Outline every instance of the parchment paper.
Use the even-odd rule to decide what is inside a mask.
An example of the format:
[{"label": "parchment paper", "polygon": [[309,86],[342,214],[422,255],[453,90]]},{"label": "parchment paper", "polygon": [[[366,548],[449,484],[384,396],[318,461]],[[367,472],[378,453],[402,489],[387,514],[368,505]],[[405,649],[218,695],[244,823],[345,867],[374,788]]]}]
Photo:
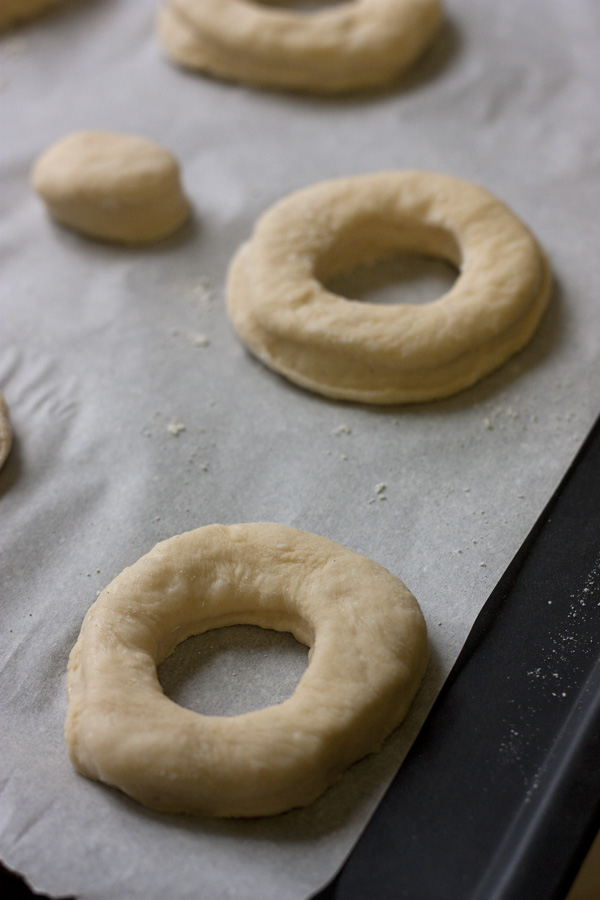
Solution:
[{"label": "parchment paper", "polygon": [[[483,603],[554,489],[598,411],[600,330],[598,228],[600,149],[597,100],[600,10],[596,0],[448,0],[446,24],[435,47],[397,88],[374,95],[333,100],[270,93],[204,79],[179,70],[164,59],[154,35],[155,0],[81,0],[2,38],[3,191],[0,385],[10,406],[16,443],[0,476],[2,577],[0,856],[40,891],[100,900],[222,900],[301,900],[325,884],[345,859],[414,736]],[[209,522],[278,521],[325,535],[377,560],[402,578],[421,601],[430,629],[433,657],[428,676],[407,723],[378,755],[361,762],[314,806],[266,821],[228,822],[160,815],[74,773],[64,750],[65,667],[85,612],[109,580],[162,539]],[[551,306],[530,346],[486,381],[450,400],[407,408],[382,409],[330,402],[295,388],[245,353],[226,318],[222,292],[228,261],[261,212],[285,192],[332,176],[413,167],[446,172],[479,182],[502,198],[530,225],[548,252],[557,283]],[[140,133],[159,141],[178,155],[195,220],[175,237],[147,249],[127,250],[88,241],[53,224],[27,185],[31,163],[50,143],[70,132],[88,128]],[[239,628],[189,641],[161,670],[163,684],[172,697],[207,711],[233,713],[289,696],[306,663],[306,652],[291,639]],[[356,296],[431,299],[450,276],[438,267],[417,264],[404,270],[376,270],[355,280]]]}]

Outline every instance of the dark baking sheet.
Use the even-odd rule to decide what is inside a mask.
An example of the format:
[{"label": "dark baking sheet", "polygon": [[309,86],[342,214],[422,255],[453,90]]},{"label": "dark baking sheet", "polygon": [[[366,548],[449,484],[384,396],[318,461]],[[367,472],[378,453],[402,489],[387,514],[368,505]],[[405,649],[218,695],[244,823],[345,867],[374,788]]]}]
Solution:
[{"label": "dark baking sheet", "polygon": [[365,898],[427,900],[557,900],[564,897],[600,824],[600,423],[599,419],[561,484],[483,608],[413,748],[344,868],[332,884],[318,895],[320,900],[361,900]]}]

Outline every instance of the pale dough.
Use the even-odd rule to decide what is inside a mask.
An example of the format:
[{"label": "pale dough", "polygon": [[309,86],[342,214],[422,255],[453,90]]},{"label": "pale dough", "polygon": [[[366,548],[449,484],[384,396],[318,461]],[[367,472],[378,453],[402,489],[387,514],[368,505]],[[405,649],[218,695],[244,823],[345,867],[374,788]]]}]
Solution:
[{"label": "pale dough", "polygon": [[1,468],[10,451],[12,443],[12,430],[10,421],[8,408],[2,394],[0,392],[0,466]]},{"label": "pale dough", "polygon": [[[210,525],[165,541],[121,574],[102,593],[87,614],[68,666],[68,708],[65,732],[70,759],[81,774],[117,787],[151,808],[217,816],[266,816],[313,802],[353,762],[377,749],[405,716],[426,667],[428,648],[424,618],[414,597],[398,578],[376,563],[329,540],[282,525],[263,523],[230,526]],[[311,648],[308,666],[293,695],[281,704],[234,717],[206,716],[180,707],[163,694],[157,676],[157,665],[191,634],[240,623],[289,632]]]},{"label": "pale dough", "polygon": [[0,30],[4,30],[13,26],[21,24],[42,14],[50,8],[58,4],[59,0],[0,0]]},{"label": "pale dough", "polygon": [[181,188],[178,163],[169,151],[147,138],[108,132],[93,131],[69,135],[51,146],[39,159],[32,170],[32,185],[44,200],[52,216],[60,223],[95,238],[130,244],[151,242],[165,237],[180,227],[190,215],[189,205]]},{"label": "pale dough", "polygon": [[332,7],[304,14],[280,8],[276,9],[246,0],[169,0],[159,16],[158,33],[166,52],[179,64],[224,78],[268,87],[323,92],[341,92],[381,86],[391,82],[419,56],[433,39],[440,25],[441,13],[439,0],[350,0]]},{"label": "pale dough", "polygon": [[[450,395],[470,386],[528,343],[547,305],[552,281],[545,255],[525,225],[503,204],[484,189],[452,176],[407,170],[331,180],[296,192],[274,205],[259,220],[249,241],[239,249],[230,267],[227,290],[229,315],[241,339],[262,361],[301,386],[333,398],[379,404],[425,401]],[[385,305],[351,301],[330,292],[322,285],[335,274],[358,265],[388,258],[401,251],[437,256],[454,264],[460,273],[452,289],[432,303]]]}]

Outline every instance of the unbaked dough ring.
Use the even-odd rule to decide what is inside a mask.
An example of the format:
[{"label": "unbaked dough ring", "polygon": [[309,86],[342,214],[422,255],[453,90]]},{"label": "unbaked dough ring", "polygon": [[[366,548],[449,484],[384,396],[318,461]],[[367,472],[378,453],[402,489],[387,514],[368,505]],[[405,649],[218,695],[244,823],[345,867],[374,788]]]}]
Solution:
[{"label": "unbaked dough ring", "polygon": [[[321,537],[274,523],[228,526],[210,525],[163,542],[110,583],[87,614],[68,666],[68,709],[65,734],[71,761],[83,775],[118,787],[151,808],[218,816],[264,816],[311,803],[353,762],[376,749],[404,717],[422,677],[427,659],[426,627],[416,600],[401,581],[373,561]],[[289,632],[311,648],[310,662],[293,695],[281,704],[233,717],[205,716],[180,707],[162,693],[156,667],[187,636],[239,622]]]},{"label": "unbaked dough ring", "polygon": [[[552,277],[544,254],[528,229],[508,208],[481,187],[447,175],[408,171],[366,175],[324,182],[296,192],[277,203],[260,218],[249,241],[239,249],[230,268],[227,287],[229,315],[242,341],[265,363],[301,386],[333,398],[379,404],[425,401],[447,396],[466,388],[502,364],[529,341],[548,302]],[[461,271],[452,289],[435,301],[424,305],[382,305],[349,300],[328,291],[322,284],[339,272],[393,256],[401,250],[439,257],[452,263]]]},{"label": "unbaked dough ring", "polygon": [[20,25],[43,14],[51,8],[58,4],[59,0],[1,0],[0,7],[0,31]]},{"label": "unbaked dough ring", "polygon": [[0,395],[0,468],[2,467],[10,451],[12,444],[12,430],[10,421],[8,408],[1,392]]},{"label": "unbaked dough ring", "polygon": [[440,24],[441,14],[439,0],[353,0],[308,14],[282,9],[274,9],[244,0],[169,0],[159,17],[158,33],[165,50],[178,64],[224,78],[268,87],[323,92],[342,92],[385,85],[416,60],[433,38]]}]

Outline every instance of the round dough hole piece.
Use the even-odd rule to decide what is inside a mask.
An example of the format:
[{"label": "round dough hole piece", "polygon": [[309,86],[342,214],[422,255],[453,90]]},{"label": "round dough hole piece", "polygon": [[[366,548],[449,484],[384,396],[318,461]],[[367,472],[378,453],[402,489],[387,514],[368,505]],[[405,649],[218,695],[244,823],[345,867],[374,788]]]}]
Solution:
[{"label": "round dough hole piece", "polygon": [[1,392],[0,394],[0,468],[2,467],[10,451],[12,444],[12,430],[10,422],[9,413],[7,405]]},{"label": "round dough hole piece", "polygon": [[304,13],[287,9],[275,8],[248,0],[169,0],[159,16],[158,34],[167,54],[180,65],[227,79],[268,87],[323,93],[332,93],[379,87],[388,84],[419,57],[436,34],[441,21],[440,0],[352,0],[319,10]]},{"label": "round dough hole piece", "polygon": [[[66,742],[73,765],[84,775],[116,787],[150,807],[165,811],[232,817],[265,816],[312,803],[351,763],[376,750],[405,717],[425,670],[428,653],[426,627],[418,603],[401,581],[375,562],[322,537],[277,524],[263,523],[227,526],[211,525],[165,540],[120,575],[102,593],[87,614],[69,662]],[[292,696],[278,705],[230,717],[206,716],[181,707],[165,696],[157,678],[157,665],[190,635],[233,624],[250,624],[291,633],[310,648],[309,664]]]},{"label": "round dough hole piece", "polygon": [[[301,386],[332,398],[378,404],[428,401],[457,393],[495,369],[529,341],[547,304],[552,281],[545,255],[528,229],[505,205],[481,187],[447,175],[405,170],[326,181],[296,192],[274,205],[258,220],[251,239],[239,249],[230,267],[227,290],[228,313],[241,339],[264,363]],[[429,304],[373,304],[345,299],[322,286],[335,275],[361,264],[392,258],[398,252],[418,253],[447,260],[460,271],[450,291]]]},{"label": "round dough hole piece", "polygon": [[180,227],[190,215],[189,205],[182,191],[177,161],[166,149],[145,137],[95,131],[72,134],[52,145],[38,160],[33,168],[32,185],[44,200],[51,215],[61,224],[92,237],[125,244],[148,243],[165,237]]}]

